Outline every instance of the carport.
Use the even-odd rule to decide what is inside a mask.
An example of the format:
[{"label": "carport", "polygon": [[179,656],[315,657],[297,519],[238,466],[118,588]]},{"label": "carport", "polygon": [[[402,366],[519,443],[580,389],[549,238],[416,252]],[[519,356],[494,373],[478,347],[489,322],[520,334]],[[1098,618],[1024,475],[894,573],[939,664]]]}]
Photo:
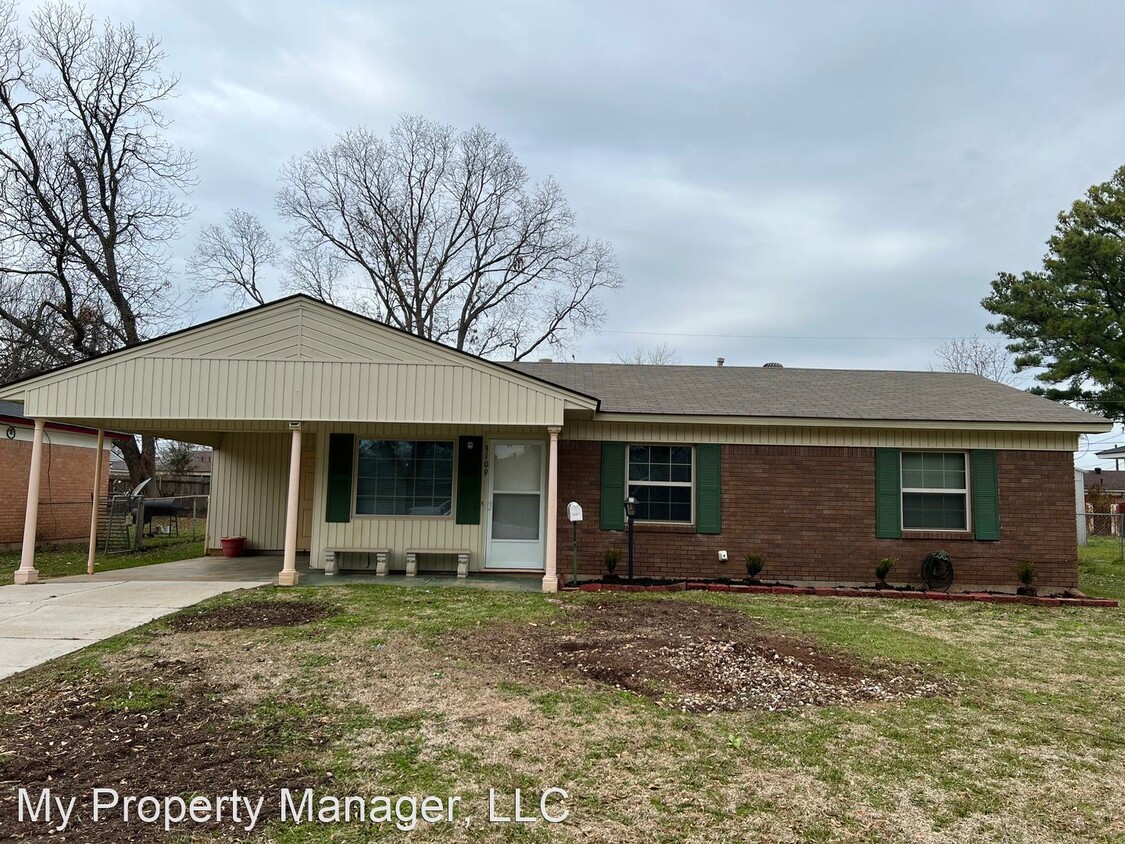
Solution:
[{"label": "carport", "polygon": [[[14,578],[20,585],[36,582],[35,548],[44,430],[47,420],[186,441],[215,448],[206,548],[213,552],[221,536],[245,534],[253,551],[281,553],[280,586],[298,583],[297,553],[308,549],[313,568],[330,567],[343,556],[351,563],[381,555],[410,567],[423,554],[458,557],[458,574],[488,566],[491,574],[535,573],[546,590],[556,589],[557,445],[564,418],[591,418],[598,402],[586,396],[301,296],[294,296],[1,387],[0,398],[22,403],[25,414],[35,420],[21,564]],[[441,442],[450,470],[426,502],[411,501],[411,510],[361,511],[357,488],[357,452],[364,442],[407,444]],[[506,503],[537,530],[534,540],[503,542],[487,532],[481,454],[493,442],[509,444],[542,461],[542,478],[532,490],[503,491]],[[91,549],[96,527],[91,519]],[[512,548],[510,558],[497,553]]]}]

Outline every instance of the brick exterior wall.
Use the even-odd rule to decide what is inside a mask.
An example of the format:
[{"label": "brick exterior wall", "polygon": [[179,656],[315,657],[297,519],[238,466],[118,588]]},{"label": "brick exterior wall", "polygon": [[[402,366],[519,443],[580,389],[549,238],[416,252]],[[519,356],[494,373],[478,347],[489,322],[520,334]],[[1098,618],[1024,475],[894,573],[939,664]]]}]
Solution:
[{"label": "brick exterior wall", "polygon": [[[50,445],[44,442],[37,538],[38,543],[86,539],[89,534],[92,483],[96,454],[95,449],[68,445]],[[30,442],[0,439],[0,489],[7,491],[0,499],[0,547],[21,545],[22,541],[30,461],[32,446]],[[108,454],[104,462],[101,486],[103,498],[108,490],[109,464]]]},{"label": "brick exterior wall", "polygon": [[[954,560],[955,587],[982,586],[1015,589],[1017,564],[1034,562],[1040,588],[1064,588],[1077,586],[1077,551],[1072,454],[1060,451],[998,451],[1002,539],[992,542],[976,541],[970,533],[923,533],[896,540],[875,538],[874,449],[868,448],[723,445],[722,534],[697,535],[691,527],[636,524],[635,529],[635,573],[637,577],[744,578],[744,554],[764,555],[763,580],[873,584],[875,562],[888,555],[899,560],[889,579],[893,583],[920,583],[920,560],[931,551],[945,548]],[[578,500],[585,512],[579,532],[580,575],[603,576],[605,550],[611,546],[622,550],[618,574],[624,575],[627,562],[627,534],[599,530],[601,444],[593,441],[559,441],[559,572],[569,577],[572,570],[571,527],[566,518],[566,503]],[[719,564],[717,551],[727,550],[730,562]]]}]

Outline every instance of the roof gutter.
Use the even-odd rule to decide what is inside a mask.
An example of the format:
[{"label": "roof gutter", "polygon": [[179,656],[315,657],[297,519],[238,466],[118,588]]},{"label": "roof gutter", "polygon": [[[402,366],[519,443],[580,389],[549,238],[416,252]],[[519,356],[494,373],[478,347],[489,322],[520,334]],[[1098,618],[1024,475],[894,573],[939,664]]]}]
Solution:
[{"label": "roof gutter", "polygon": [[594,415],[594,421],[628,423],[649,422],[653,423],[774,427],[860,428],[933,429],[982,431],[1014,431],[1079,434],[1084,433],[1104,433],[1113,430],[1113,423],[1107,420],[1083,422],[1068,423],[1001,421],[858,419],[819,417],[784,417],[630,413],[614,412],[599,412]]}]

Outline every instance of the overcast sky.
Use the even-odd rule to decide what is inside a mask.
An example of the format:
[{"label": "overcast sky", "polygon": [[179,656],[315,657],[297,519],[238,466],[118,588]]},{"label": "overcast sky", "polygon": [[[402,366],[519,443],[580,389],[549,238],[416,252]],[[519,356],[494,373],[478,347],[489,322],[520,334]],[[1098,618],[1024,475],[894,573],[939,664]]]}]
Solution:
[{"label": "overcast sky", "polygon": [[[199,182],[180,254],[186,254],[199,228],[236,206],[258,213],[281,234],[273,206],[279,168],[289,157],[329,143],[341,131],[361,125],[381,134],[405,111],[467,128],[479,122],[508,140],[536,180],[551,174],[562,184],[584,233],[614,243],[628,284],[609,299],[605,330],[571,350],[576,360],[613,360],[615,353],[668,341],[684,363],[760,364],[770,360],[805,366],[925,369],[943,338],[985,333],[988,314],[978,305],[996,271],[1036,268],[1058,212],[1125,162],[1125,52],[1119,47],[1125,8],[1120,2],[846,3],[477,2],[253,2],[96,0],[90,11],[135,24],[162,39],[181,81],[179,98],[168,107],[174,139],[197,157]],[[218,301],[200,303],[199,318],[222,312]]]}]

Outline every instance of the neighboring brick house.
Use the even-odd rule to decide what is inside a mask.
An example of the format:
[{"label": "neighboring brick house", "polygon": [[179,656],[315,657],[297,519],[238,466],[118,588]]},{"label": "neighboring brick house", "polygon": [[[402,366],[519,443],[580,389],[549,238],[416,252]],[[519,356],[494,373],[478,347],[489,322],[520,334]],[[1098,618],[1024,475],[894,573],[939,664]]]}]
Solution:
[{"label": "neighboring brick house", "polygon": [[[28,416],[76,425],[104,425],[214,447],[207,547],[215,551],[224,537],[240,538],[251,551],[283,551],[279,584],[297,583],[299,551],[314,568],[407,572],[455,570],[460,574],[534,575],[551,591],[571,565],[567,502],[576,501],[586,512],[579,531],[580,569],[586,578],[603,575],[606,549],[626,549],[624,501],[636,498],[636,575],[679,578],[742,577],[745,554],[761,554],[769,580],[871,584],[880,557],[899,558],[891,580],[917,584],[921,559],[941,549],[953,557],[956,587],[1014,588],[1018,563],[1033,562],[1041,587],[1059,589],[1078,585],[1073,457],[1080,434],[1111,431],[1109,421],[970,374],[749,367],[490,362],[303,296],[293,296],[1,388],[0,398],[21,401]],[[30,583],[38,575],[27,557],[16,579]]]},{"label": "neighboring brick house", "polygon": [[[43,465],[39,499],[40,505],[37,535],[39,544],[82,540],[88,536],[98,431],[84,427],[49,422],[45,427]],[[18,547],[22,542],[28,475],[32,447],[33,421],[23,416],[20,405],[0,400],[0,488],[6,491],[0,499],[0,548]],[[103,497],[108,487],[109,463],[107,458],[103,463],[101,489]],[[124,435],[107,433],[104,446],[108,451],[114,439]]]}]

